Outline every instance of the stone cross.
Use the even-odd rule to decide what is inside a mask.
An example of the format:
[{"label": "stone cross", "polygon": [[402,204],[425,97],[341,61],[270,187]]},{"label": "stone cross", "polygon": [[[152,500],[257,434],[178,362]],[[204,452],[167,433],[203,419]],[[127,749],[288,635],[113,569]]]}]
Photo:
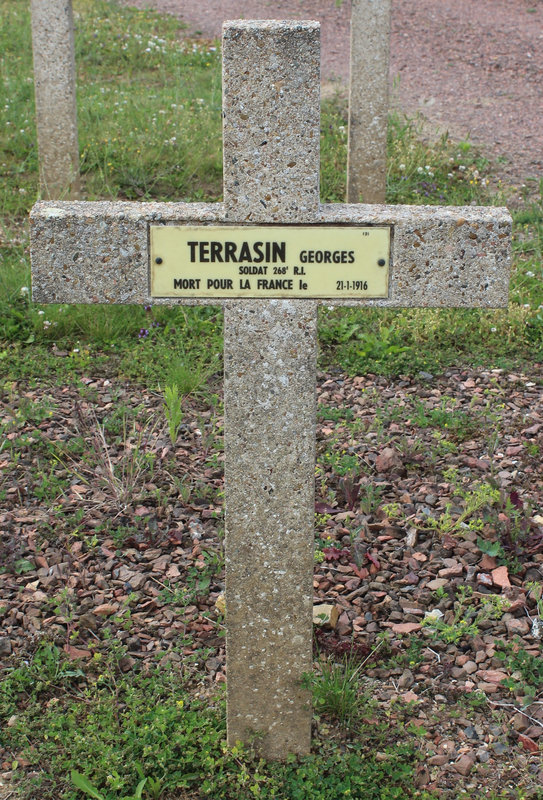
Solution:
[{"label": "stone cross", "polygon": [[79,161],[75,71],[74,30],[71,0],[31,0],[31,18],[39,166],[41,196],[49,199],[74,198],[79,197]]},{"label": "stone cross", "polygon": [[312,632],[317,305],[323,302],[350,305],[396,307],[501,306],[507,302],[511,220],[506,209],[347,205],[319,204],[319,26],[317,22],[237,21],[224,23],[223,35],[224,203],[39,202],[31,212],[31,250],[34,300],[55,303],[205,304],[224,305],[227,689],[228,742],[253,740],[266,758],[310,751],[311,700],[299,681],[312,667]]},{"label": "stone cross", "polygon": [[350,75],[347,186],[347,203],[384,203],[386,186],[386,159],[388,116],[390,29],[390,0],[352,0],[351,20]]}]

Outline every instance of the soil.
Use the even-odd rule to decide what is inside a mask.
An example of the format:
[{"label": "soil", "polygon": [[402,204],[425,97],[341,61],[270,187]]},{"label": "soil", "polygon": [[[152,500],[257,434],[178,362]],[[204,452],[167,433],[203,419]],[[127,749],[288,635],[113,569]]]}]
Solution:
[{"label": "soil", "polygon": [[[428,136],[447,130],[454,139],[473,141],[496,165],[498,174],[507,185],[533,187],[543,176],[543,0],[457,0],[453,3],[442,0],[392,0],[391,53],[392,104],[410,115],[421,113],[427,122]],[[350,0],[337,4],[332,0],[206,0],[202,4],[189,0],[129,0],[130,5],[153,8],[178,16],[187,26],[185,33],[188,37],[219,38],[223,20],[235,18],[279,18],[318,19],[322,26],[322,74],[327,90],[347,86],[349,71],[349,52]]]}]

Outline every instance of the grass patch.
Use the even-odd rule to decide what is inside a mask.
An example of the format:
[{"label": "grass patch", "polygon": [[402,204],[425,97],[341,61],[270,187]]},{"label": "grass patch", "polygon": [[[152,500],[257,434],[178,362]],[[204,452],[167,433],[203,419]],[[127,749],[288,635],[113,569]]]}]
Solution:
[{"label": "grass patch", "polygon": [[[217,200],[221,195],[221,88],[219,43],[181,42],[177,20],[99,0],[75,3],[79,127],[83,191],[86,198]],[[29,269],[26,216],[38,193],[29,15],[24,0],[1,0],[0,69],[6,102],[0,112],[0,162],[6,177],[0,189],[3,224],[0,230],[0,363],[3,369],[24,376],[42,368],[35,349],[48,352],[53,345],[72,354],[69,363],[54,362],[64,377],[84,368],[97,351],[112,353],[120,373],[155,388],[171,381],[173,347],[179,372],[212,374],[218,369],[222,349],[220,312],[205,307],[192,310],[81,306],[37,306],[28,299]],[[322,309],[320,319],[321,366],[351,373],[414,374],[421,371],[437,372],[456,362],[502,366],[518,365],[543,358],[543,299],[541,266],[543,206],[541,199],[516,211],[510,308],[502,311],[434,310]],[[390,121],[387,198],[392,203],[501,204],[504,198],[491,189],[487,163],[468,142],[452,143],[446,135],[431,144],[425,143],[419,121],[393,116]],[[321,196],[326,203],[344,200],[347,138],[345,101],[338,97],[323,102],[321,130]]]},{"label": "grass patch", "polygon": [[97,656],[85,671],[68,660],[54,644],[43,644],[30,663],[4,673],[0,686],[0,711],[11,723],[0,733],[2,744],[13,753],[12,767],[21,800],[38,795],[45,800],[75,800],[82,796],[72,781],[72,770],[84,776],[97,794],[107,800],[133,796],[138,783],[144,778],[143,797],[240,800],[256,798],[316,798],[320,800],[344,796],[369,800],[392,800],[417,796],[412,787],[416,762],[416,738],[398,732],[398,740],[391,739],[379,761],[359,736],[341,747],[324,736],[316,742],[315,754],[301,759],[291,758],[284,764],[262,762],[247,748],[225,746],[225,703],[221,695],[205,700],[191,694],[189,672],[157,667],[148,673],[134,672],[124,675],[115,669],[114,661],[122,656],[120,648],[112,648],[112,661],[103,665]]}]

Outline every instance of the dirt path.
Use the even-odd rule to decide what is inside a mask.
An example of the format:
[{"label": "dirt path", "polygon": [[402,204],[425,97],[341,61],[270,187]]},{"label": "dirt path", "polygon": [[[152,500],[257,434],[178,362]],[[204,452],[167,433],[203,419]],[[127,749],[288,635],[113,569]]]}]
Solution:
[{"label": "dirt path", "polygon": [[[430,130],[448,130],[455,139],[469,138],[483,147],[484,152],[500,163],[499,171],[508,183],[520,185],[531,179],[540,180],[543,174],[543,0],[457,0],[453,3],[442,0],[393,0],[391,55],[391,75],[394,103],[410,114],[421,111],[430,124]],[[153,7],[175,15],[185,22],[189,36],[218,37],[223,19],[240,18],[294,18],[319,19],[322,25],[323,78],[340,86],[348,81],[350,0],[345,0],[338,8],[332,0],[206,0],[198,5],[191,0],[128,0],[130,5]]]}]

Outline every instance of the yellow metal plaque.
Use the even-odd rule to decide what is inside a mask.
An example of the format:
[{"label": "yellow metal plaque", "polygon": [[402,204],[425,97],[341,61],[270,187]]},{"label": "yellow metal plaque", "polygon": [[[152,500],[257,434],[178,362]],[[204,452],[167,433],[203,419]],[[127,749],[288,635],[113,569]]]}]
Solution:
[{"label": "yellow metal plaque", "polygon": [[214,297],[219,298],[384,298],[388,296],[390,250],[390,228],[386,226],[270,226],[254,227],[250,226],[150,225],[150,274],[151,296],[158,298]]}]

